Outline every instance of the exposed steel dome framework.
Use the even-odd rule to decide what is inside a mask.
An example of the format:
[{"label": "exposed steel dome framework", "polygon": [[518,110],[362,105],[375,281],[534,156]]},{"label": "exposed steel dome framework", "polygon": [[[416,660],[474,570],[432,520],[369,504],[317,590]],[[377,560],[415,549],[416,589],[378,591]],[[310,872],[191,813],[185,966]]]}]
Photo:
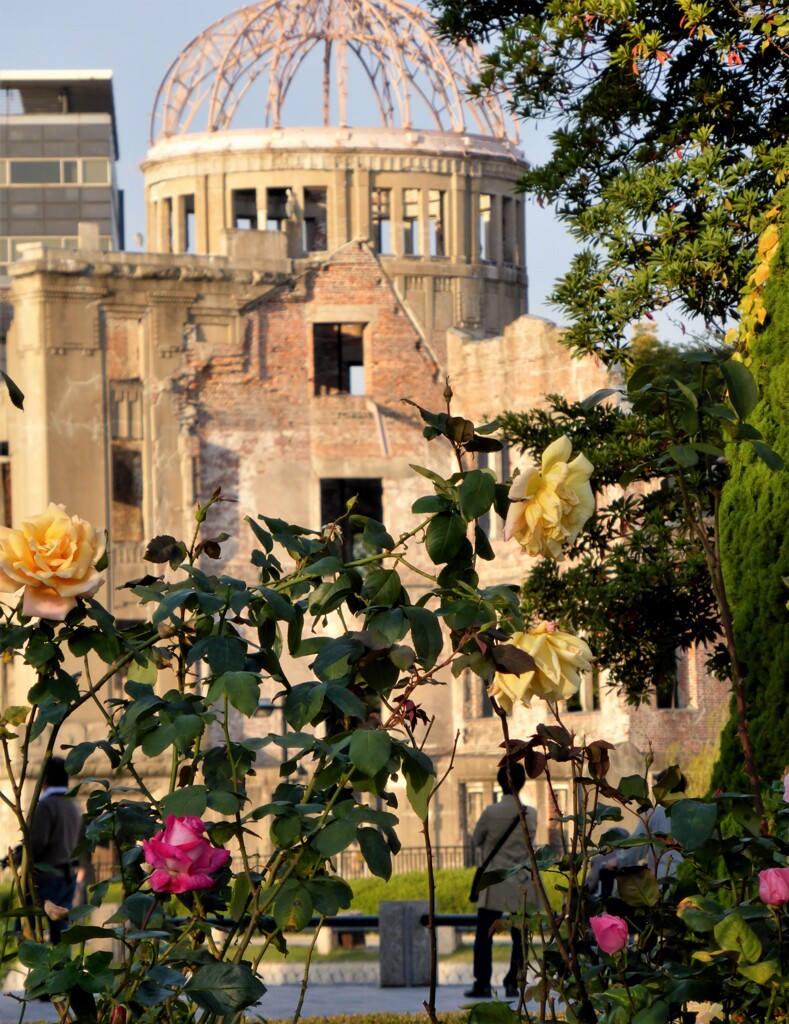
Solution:
[{"label": "exposed steel dome framework", "polygon": [[451,48],[435,39],[432,19],[421,9],[403,0],[261,0],[224,17],[194,39],[172,63],[157,93],[152,115],[151,142],[193,130],[216,131],[230,127],[242,100],[257,78],[265,82],[264,127],[279,128],[288,90],[313,49],[322,57],[322,124],[332,125],[332,96],[334,100],[336,127],[348,127],[349,70],[367,83],[379,109],[382,128],[427,128],[445,132],[468,132],[500,139],[516,137],[497,97],[470,98],[467,91],[479,72],[480,52],[466,45]]}]

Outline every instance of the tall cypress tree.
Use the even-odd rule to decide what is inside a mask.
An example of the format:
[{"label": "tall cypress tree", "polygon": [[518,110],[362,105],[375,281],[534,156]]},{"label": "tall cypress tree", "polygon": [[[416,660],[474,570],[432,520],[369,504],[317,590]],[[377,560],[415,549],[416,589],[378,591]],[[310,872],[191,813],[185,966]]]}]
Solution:
[{"label": "tall cypress tree", "polygon": [[[720,521],[722,557],[728,593],[732,607],[737,648],[747,673],[745,682],[750,732],[759,773],[766,782],[780,777],[789,763],[789,618],[787,609],[789,566],[789,468],[773,471],[754,455],[750,445],[731,446],[731,476],[723,491]],[[785,228],[764,289],[765,326],[756,332],[749,345],[750,368],[760,386],[760,400],[749,420],[762,434],[765,442],[789,464],[789,230]],[[741,788],[745,783],[742,752],[736,733],[736,723],[733,714],[722,735],[720,757],[713,775],[713,785],[722,789]]]}]

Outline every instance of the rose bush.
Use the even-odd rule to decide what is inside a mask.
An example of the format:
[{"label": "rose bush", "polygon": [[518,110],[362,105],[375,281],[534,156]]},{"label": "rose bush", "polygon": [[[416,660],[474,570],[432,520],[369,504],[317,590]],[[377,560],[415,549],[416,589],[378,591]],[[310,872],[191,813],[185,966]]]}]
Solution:
[{"label": "rose bush", "polygon": [[24,520],[19,530],[0,526],[0,592],[13,593],[24,587],[22,614],[61,621],[77,604],[77,597],[87,597],[96,593],[103,581],[96,565],[104,553],[104,541],[88,522],[76,516],[69,516],[62,505],[51,503],[43,514]]},{"label": "rose bush", "polygon": [[230,860],[229,851],[214,847],[205,835],[207,825],[198,817],[168,815],[164,830],[142,843],[146,863],[153,869],[149,882],[152,891],[177,894],[211,887],[216,883],[215,873]]},{"label": "rose bush", "polygon": [[[0,796],[17,817],[25,850],[14,879],[28,997],[52,997],[64,1020],[110,1022],[122,1015],[140,1024],[179,1024],[240,1016],[264,996],[260,964],[272,945],[286,952],[289,934],[350,907],[351,887],[335,872],[336,855],[356,844],[371,873],[387,880],[398,848],[398,793],[420,820],[429,852],[433,798],[443,779],[423,749],[430,724],[420,702],[421,688],[472,671],[488,688],[502,724],[507,764],[522,758],[531,779],[561,777],[569,810],[559,818],[561,849],[537,848],[525,828],[537,903],[525,906],[531,961],[540,966],[528,991],[541,1021],[554,1019],[557,1000],[581,1024],[687,1024],[689,1001],[714,998],[752,1024],[773,1020],[787,1002],[781,908],[758,901],[759,872],[785,870],[788,806],[773,793],[773,820],[762,819],[751,799],[725,794],[706,802],[650,791],[648,773],[608,781],[610,741],[575,737],[562,723],[558,701],[574,693],[593,660],[591,648],[567,628],[525,616],[514,585],[480,586],[476,560],[495,556],[479,521],[494,509],[506,516],[506,486],[471,461],[472,453],[497,451],[493,426],[421,410],[428,435],[450,443],[458,470],[447,477],[416,467],[433,490],[414,501],[415,526],[396,540],[381,522],[348,510],[318,531],[265,516],[247,520],[254,539],[248,581],[211,568],[227,535],[203,537],[220,492],[196,510],[197,531],[190,542],[162,535],[148,544],[145,560],[171,569],[127,584],[143,606],[139,621],[120,625],[91,596],[97,581],[95,531],[55,506],[7,541],[4,578],[19,586],[49,590],[64,602],[33,622],[17,605],[0,617],[0,653],[24,661],[36,678],[24,704],[2,710],[0,749],[8,778]],[[92,888],[88,903],[72,908],[61,943],[45,946],[27,839],[40,790],[27,775],[34,749],[42,764],[62,744],[62,725],[90,701],[106,726],[66,749],[68,772],[81,775],[80,796],[87,805],[86,843],[112,849],[116,875]],[[629,811],[645,817],[660,801],[670,804],[671,839],[654,834],[644,846],[676,848],[684,858],[677,876],[658,879],[647,864],[618,881],[618,909],[583,888],[591,855],[634,844],[603,831]],[[591,468],[560,439],[543,457],[542,506],[550,513],[538,529],[558,547],[590,507],[583,497]],[[536,696],[546,699],[551,720],[530,737],[512,737],[506,711]],[[278,754],[280,782],[262,805],[253,801],[249,784],[260,751]],[[263,736],[238,724],[258,713],[263,684],[282,718],[282,726]],[[114,880],[121,892],[118,912],[98,926],[88,919]],[[599,954],[622,940],[622,926],[605,919],[624,920],[632,940],[616,964]],[[157,758],[169,783],[154,793],[141,764]],[[438,945],[432,928],[429,1013],[434,1024]],[[331,636],[313,629],[335,612],[354,625]],[[400,573],[416,568],[423,591],[414,605]],[[90,945],[98,937],[124,949],[118,961]],[[552,908],[542,880],[545,870],[558,877]],[[345,560],[340,538],[351,531],[356,558]],[[506,1024],[520,1016],[497,1003],[494,1020]],[[122,677],[126,682],[105,702],[103,688]],[[435,912],[435,890],[428,884],[428,903]],[[590,942],[598,918],[599,950]],[[56,592],[63,581],[80,592]]]},{"label": "rose bush", "polygon": [[539,469],[533,466],[523,469],[515,478],[509,492],[511,505],[507,514],[504,533],[505,539],[515,538],[531,556],[545,555],[557,560],[563,559],[564,548],[573,542],[595,509],[595,501],[590,482],[593,466],[584,455],[578,454],[571,462],[572,446],[568,436],[562,436],[550,444],[544,451]]},{"label": "rose bush", "polygon": [[510,639],[512,645],[531,656],[535,667],[520,674],[496,672],[488,693],[509,713],[517,701],[528,707],[535,696],[550,702],[565,700],[577,693],[580,687],[582,673],[591,671],[594,657],[586,642],[568,631],[560,629],[555,623],[542,621],[528,630],[514,633]]}]

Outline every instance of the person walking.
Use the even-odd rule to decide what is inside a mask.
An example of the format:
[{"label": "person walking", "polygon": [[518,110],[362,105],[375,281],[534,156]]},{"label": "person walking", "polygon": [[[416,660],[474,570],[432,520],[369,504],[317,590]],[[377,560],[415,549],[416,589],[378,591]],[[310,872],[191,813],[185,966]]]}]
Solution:
[{"label": "person walking", "polygon": [[[530,879],[531,873],[528,867],[528,849],[512,793],[518,794],[525,783],[525,772],[521,763],[515,763],[508,768],[504,766],[497,772],[497,780],[503,794],[502,799],[484,809],[473,831],[472,839],[485,870],[520,868],[517,872],[500,882],[481,890],[479,896],[473,958],[474,984],[465,994],[469,998],[492,998],[492,933],[496,923],[505,914],[522,915],[525,899],[534,900],[536,889]],[[506,998],[517,998],[519,979],[524,963],[523,934],[519,923],[511,928],[512,945],[509,969],[504,979]],[[523,805],[529,836],[536,836],[537,814],[534,808]]]},{"label": "person walking", "polygon": [[[70,909],[74,901],[79,863],[75,850],[84,837],[84,822],[82,813],[75,800],[65,798],[69,782],[64,760],[57,756],[51,756],[44,771],[44,787],[33,817],[30,829],[30,856],[35,869],[34,882],[38,901],[43,909],[47,901],[59,908]],[[50,916],[50,940],[54,945],[59,941],[62,931],[69,925],[67,920]]]}]

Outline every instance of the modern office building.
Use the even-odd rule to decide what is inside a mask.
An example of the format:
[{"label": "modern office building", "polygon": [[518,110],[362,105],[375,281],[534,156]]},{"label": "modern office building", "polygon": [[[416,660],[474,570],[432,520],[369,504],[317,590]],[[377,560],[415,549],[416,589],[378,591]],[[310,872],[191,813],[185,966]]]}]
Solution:
[{"label": "modern office building", "polygon": [[53,248],[76,249],[79,223],[96,224],[99,249],[118,250],[123,248],[123,195],[117,188],[114,169],[118,154],[111,71],[0,71],[0,275],[22,254],[26,245],[41,243]]}]

